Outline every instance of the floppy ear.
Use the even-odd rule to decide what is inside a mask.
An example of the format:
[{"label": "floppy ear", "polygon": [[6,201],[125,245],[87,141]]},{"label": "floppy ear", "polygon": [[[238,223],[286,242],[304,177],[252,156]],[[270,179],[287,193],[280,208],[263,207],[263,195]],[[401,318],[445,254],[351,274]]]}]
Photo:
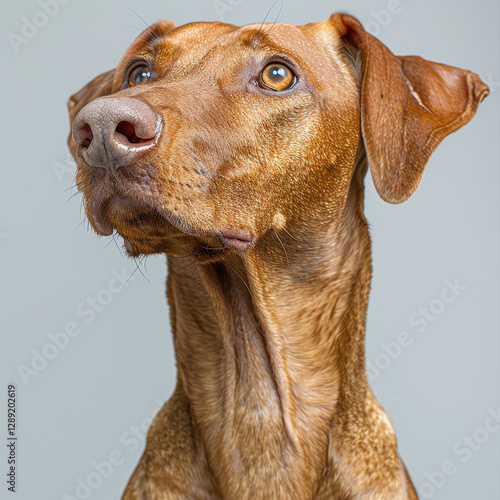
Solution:
[{"label": "floppy ear", "polygon": [[390,203],[399,203],[407,200],[416,190],[420,182],[425,166],[434,150],[444,138],[470,121],[474,115],[480,102],[489,94],[488,88],[478,76],[468,71],[432,62],[414,56],[396,57],[385,45],[368,33],[355,18],[344,14],[331,15],[329,20],[340,34],[348,53],[360,62],[360,99],[362,135],[375,187],[381,198]]},{"label": "floppy ear", "polygon": [[120,67],[134,54],[143,49],[145,45],[153,43],[158,38],[175,28],[175,23],[166,20],[162,20],[155,23],[142,32],[134,41],[123,57],[117,69],[111,70],[100,75],[95,78],[76,93],[71,96],[67,104],[70,118],[70,133],[68,139],[68,144],[71,154],[74,156],[76,152],[76,145],[72,138],[71,129],[75,118],[79,111],[87,104],[97,98],[109,95],[118,89],[114,88],[114,82],[115,78],[120,72]]}]

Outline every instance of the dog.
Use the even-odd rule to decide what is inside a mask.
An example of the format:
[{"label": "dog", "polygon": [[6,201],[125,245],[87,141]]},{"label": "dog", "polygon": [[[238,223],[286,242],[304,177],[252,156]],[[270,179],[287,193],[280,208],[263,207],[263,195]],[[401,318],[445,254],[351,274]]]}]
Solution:
[{"label": "dog", "polygon": [[176,390],[150,426],[145,451],[124,493],[123,500],[210,499],[384,500],[417,499],[417,493],[399,455],[392,423],[372,394],[366,376],[364,339],[371,270],[370,238],[363,213],[364,179],[369,164],[376,191],[388,203],[402,203],[416,191],[431,153],[446,136],[469,122],[489,90],[476,74],[413,56],[397,57],[351,16],[339,12],[325,21],[299,26],[275,23],[237,26],[220,23],[193,23],[178,27],[163,20],[146,29],[127,50],[116,69],[100,75],[71,97],[68,104],[72,129],[68,144],[77,164],[77,186],[83,194],[91,227],[100,235],[121,234],[128,256],[167,254],[168,266],[167,290],[178,372]]}]

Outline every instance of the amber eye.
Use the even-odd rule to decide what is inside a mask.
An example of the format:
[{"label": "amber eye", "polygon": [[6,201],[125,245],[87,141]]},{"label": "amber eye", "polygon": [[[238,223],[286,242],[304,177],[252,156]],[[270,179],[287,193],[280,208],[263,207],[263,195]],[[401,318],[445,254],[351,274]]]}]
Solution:
[{"label": "amber eye", "polygon": [[141,83],[148,82],[151,80],[151,72],[149,67],[145,65],[141,65],[134,68],[130,74],[128,80],[128,85],[131,87],[137,85]]},{"label": "amber eye", "polygon": [[292,87],[296,83],[296,78],[293,72],[285,65],[277,63],[271,63],[266,66],[260,75],[260,83],[266,88],[277,91],[283,91]]}]

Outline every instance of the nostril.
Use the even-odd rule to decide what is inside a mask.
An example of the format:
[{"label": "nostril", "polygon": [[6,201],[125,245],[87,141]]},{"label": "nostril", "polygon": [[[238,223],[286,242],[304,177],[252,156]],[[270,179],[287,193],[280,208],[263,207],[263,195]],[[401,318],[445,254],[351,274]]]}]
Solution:
[{"label": "nostril", "polygon": [[91,127],[86,123],[78,132],[78,144],[83,148],[88,148],[92,142],[93,138],[93,133]]},{"label": "nostril", "polygon": [[127,138],[130,143],[136,143],[140,142],[140,138],[136,134],[134,125],[129,122],[123,121],[117,125],[116,129],[116,133],[121,134]]},{"label": "nostril", "polygon": [[[128,143],[142,145],[151,143],[154,139],[154,137],[141,137],[137,135],[137,131],[136,127],[132,123],[125,121],[121,121],[117,126],[115,132],[115,139],[122,143],[126,145],[128,140]],[[141,135],[147,135],[146,133]]]}]

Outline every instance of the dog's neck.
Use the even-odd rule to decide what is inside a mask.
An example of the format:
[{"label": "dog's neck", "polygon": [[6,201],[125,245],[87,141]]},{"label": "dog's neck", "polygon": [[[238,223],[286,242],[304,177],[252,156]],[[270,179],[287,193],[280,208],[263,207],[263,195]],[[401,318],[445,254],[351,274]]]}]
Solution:
[{"label": "dog's neck", "polygon": [[[325,468],[331,437],[329,430],[336,419],[339,423],[349,416],[354,419],[353,408],[362,407],[369,396],[364,359],[364,328],[371,273],[370,246],[366,222],[355,206],[347,207],[341,220],[334,229],[304,236],[285,231],[272,231],[244,256],[234,256],[218,263],[186,266],[186,259],[169,258],[168,290],[180,384],[189,401],[199,446],[206,456],[210,468],[229,498],[245,498],[244,491],[267,492],[270,498],[287,498],[287,490],[294,491],[294,498],[309,498],[317,487]],[[271,493],[273,485],[281,489]]]}]

